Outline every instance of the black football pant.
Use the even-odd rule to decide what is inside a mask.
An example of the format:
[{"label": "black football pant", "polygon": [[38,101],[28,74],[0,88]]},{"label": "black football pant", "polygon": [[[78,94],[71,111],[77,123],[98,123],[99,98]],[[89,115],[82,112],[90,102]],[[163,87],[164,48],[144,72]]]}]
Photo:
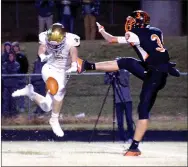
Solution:
[{"label": "black football pant", "polygon": [[120,70],[121,69],[125,69],[143,81],[142,89],[140,95],[140,101],[138,107],[139,120],[140,119],[148,119],[149,117],[149,113],[151,109],[155,102],[157,95],[158,91],[164,88],[168,74],[154,70],[150,70],[145,73],[145,68],[142,66],[141,61],[138,60],[133,58],[122,58],[118,60],[117,61]]}]

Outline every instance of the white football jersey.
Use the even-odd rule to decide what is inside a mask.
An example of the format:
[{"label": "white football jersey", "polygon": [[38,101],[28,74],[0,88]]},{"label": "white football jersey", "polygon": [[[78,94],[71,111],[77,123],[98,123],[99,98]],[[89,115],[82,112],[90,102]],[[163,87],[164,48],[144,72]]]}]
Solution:
[{"label": "white football jersey", "polygon": [[[47,54],[51,54],[52,56],[47,60],[47,64],[48,64],[53,67],[58,69],[59,70],[66,70],[70,68],[71,64],[70,48],[74,46],[79,46],[80,44],[80,37],[74,34],[70,33],[66,33],[65,42],[64,46],[58,51],[54,51],[51,49],[47,47]],[[46,43],[47,31],[46,31],[39,34],[39,43],[42,44],[46,45]]]}]

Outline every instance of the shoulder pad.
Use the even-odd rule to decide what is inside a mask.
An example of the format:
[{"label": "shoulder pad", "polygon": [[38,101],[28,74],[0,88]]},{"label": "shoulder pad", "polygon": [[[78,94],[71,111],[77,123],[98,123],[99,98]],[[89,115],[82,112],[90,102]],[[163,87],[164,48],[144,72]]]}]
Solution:
[{"label": "shoulder pad", "polygon": [[70,33],[67,33],[66,36],[67,40],[66,38],[68,44],[71,46],[79,46],[80,44],[80,37],[78,35]]},{"label": "shoulder pad", "polygon": [[44,44],[45,46],[46,42],[46,33],[48,32],[44,31],[46,32],[41,32],[39,35],[39,42],[40,44]]},{"label": "shoulder pad", "polygon": [[134,33],[129,31],[128,32],[127,31],[125,35],[127,42],[132,43],[135,45],[141,44],[140,43],[139,37]]}]

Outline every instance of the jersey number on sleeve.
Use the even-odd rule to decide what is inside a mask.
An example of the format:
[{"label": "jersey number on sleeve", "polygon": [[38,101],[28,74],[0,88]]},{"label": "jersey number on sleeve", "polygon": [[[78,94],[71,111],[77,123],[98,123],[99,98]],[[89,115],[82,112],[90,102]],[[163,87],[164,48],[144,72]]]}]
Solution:
[{"label": "jersey number on sleeve", "polygon": [[157,51],[161,52],[165,52],[165,50],[163,46],[159,37],[160,36],[155,35],[157,34],[152,34],[151,36],[151,40],[154,41],[156,41],[159,47],[156,48]]}]

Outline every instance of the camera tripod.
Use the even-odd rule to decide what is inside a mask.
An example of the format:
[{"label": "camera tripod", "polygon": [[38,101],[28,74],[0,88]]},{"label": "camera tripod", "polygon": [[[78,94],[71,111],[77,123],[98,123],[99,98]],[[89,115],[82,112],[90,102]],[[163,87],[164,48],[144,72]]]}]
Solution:
[{"label": "camera tripod", "polygon": [[[115,89],[117,89],[116,86],[115,82],[116,78],[116,76],[114,73],[112,76],[112,81],[108,88],[102,103],[98,116],[93,129],[92,133],[90,137],[89,142],[90,143],[96,130],[96,127],[98,123],[100,117],[104,107],[104,105],[108,96],[109,92],[111,87],[113,87],[113,113],[112,115],[113,119],[113,123],[112,121],[113,125],[113,143],[115,140],[115,116],[116,116],[115,113]],[[118,91],[117,92],[119,98],[122,102],[126,100],[122,99]],[[119,91],[120,89],[119,84],[117,84],[118,86]],[[135,123],[133,122],[132,122],[134,127],[135,127]],[[123,93],[121,92],[120,92],[121,94]],[[126,108],[126,106],[123,107]],[[124,102],[123,104],[125,105]]]}]

